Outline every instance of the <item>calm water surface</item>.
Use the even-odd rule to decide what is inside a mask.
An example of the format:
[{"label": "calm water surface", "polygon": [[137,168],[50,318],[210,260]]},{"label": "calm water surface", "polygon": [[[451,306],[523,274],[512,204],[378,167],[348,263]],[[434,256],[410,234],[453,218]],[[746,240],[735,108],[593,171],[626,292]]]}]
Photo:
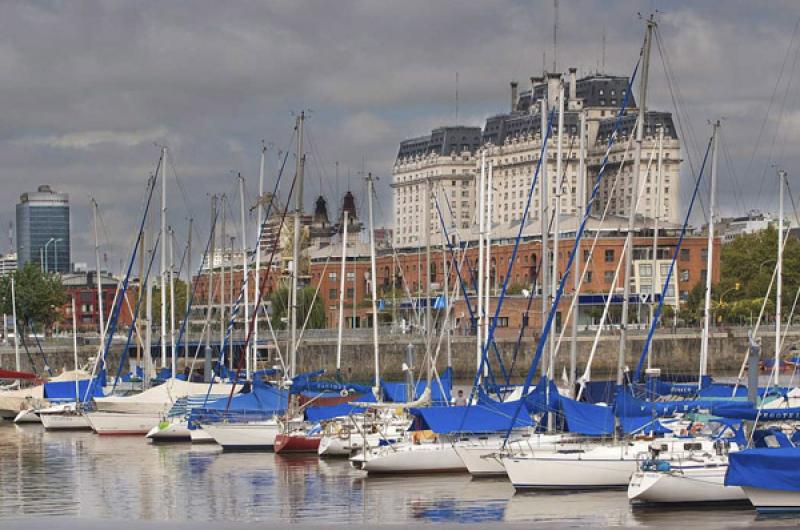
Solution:
[{"label": "calm water surface", "polygon": [[[145,527],[166,527],[162,522],[171,521],[170,528],[184,528],[183,523],[216,521],[235,522],[260,522],[259,527],[278,526],[289,522],[315,526],[326,524],[373,526],[380,524],[419,525],[423,523],[476,523],[482,526],[504,523],[546,527],[667,526],[798,526],[800,518],[760,519],[748,508],[677,510],[630,509],[623,491],[564,494],[543,493],[515,494],[507,480],[473,479],[467,474],[424,477],[371,477],[350,468],[348,461],[310,457],[283,457],[268,453],[222,453],[216,445],[194,446],[190,444],[152,445],[140,437],[100,437],[87,432],[47,433],[39,426],[18,426],[0,423],[0,528],[128,528],[132,521],[153,522]],[[212,527],[192,524],[191,528]]]}]

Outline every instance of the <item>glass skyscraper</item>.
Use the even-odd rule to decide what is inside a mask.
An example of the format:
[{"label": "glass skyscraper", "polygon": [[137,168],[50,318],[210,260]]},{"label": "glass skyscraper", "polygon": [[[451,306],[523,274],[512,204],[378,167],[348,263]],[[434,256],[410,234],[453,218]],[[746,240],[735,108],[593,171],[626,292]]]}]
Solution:
[{"label": "glass skyscraper", "polygon": [[55,192],[47,185],[41,185],[37,191],[22,194],[16,208],[17,250],[18,267],[22,267],[27,261],[32,261],[48,272],[69,272],[71,265],[69,194]]}]

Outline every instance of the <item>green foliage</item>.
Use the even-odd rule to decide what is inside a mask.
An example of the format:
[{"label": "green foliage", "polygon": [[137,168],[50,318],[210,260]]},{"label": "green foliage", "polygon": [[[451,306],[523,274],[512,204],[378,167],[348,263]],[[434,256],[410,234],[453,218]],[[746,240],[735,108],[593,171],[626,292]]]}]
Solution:
[{"label": "green foliage", "polygon": [[[27,262],[23,267],[13,273],[15,287],[17,318],[19,324],[23,324],[28,320],[32,320],[35,324],[42,325],[46,329],[50,329],[58,318],[58,310],[70,300],[57,274],[44,274],[38,265],[32,262]],[[12,275],[0,278],[0,304],[4,313],[12,315],[11,279]]]},{"label": "green foliage", "polygon": [[[314,301],[315,288],[308,286],[299,290],[298,295],[297,325],[299,329],[306,320],[306,316],[310,310],[311,314],[308,320],[307,328],[312,329],[320,329],[325,327],[326,323],[326,318],[325,311],[319,296]],[[273,328],[278,329],[287,329],[289,316],[288,307],[289,288],[283,286],[273,292],[270,298],[272,309],[272,315],[271,320]],[[314,300],[313,306],[310,303]]]},{"label": "green foliage", "polygon": [[[174,323],[175,329],[178,329],[182,322],[184,317],[186,305],[186,283],[176,278],[174,282],[175,312],[175,321]],[[159,325],[161,320],[160,287],[159,285],[152,290],[153,302],[153,322]],[[171,313],[170,308],[170,295],[168,282],[167,281],[166,298],[166,312],[168,320]],[[141,306],[144,308],[144,301]]]},{"label": "green foliage", "polygon": [[[722,247],[720,262],[720,282],[712,287],[712,306],[718,322],[743,323],[757,317],[766,294],[776,265],[777,249],[777,229],[771,226],[765,230],[752,234],[742,235]],[[800,241],[790,236],[784,247],[783,274],[784,294],[782,308],[786,316],[790,310],[800,283]],[[775,290],[774,285],[765,311],[767,316],[775,316]],[[702,313],[702,288],[699,308]]]}]

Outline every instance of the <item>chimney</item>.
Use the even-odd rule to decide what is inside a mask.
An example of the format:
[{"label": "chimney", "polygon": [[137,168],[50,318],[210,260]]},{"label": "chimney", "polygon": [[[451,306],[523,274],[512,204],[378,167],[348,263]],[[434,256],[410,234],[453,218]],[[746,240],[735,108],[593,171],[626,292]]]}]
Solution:
[{"label": "chimney", "polygon": [[553,109],[557,104],[557,100],[559,93],[559,86],[561,75],[557,73],[546,73],[547,87],[547,92],[548,106]]},{"label": "chimney", "polygon": [[576,100],[576,78],[577,68],[573,67],[569,67],[569,100],[573,101]]},{"label": "chimney", "polygon": [[514,112],[516,108],[518,97],[518,83],[515,81],[510,81],[510,87],[511,107],[510,112]]}]

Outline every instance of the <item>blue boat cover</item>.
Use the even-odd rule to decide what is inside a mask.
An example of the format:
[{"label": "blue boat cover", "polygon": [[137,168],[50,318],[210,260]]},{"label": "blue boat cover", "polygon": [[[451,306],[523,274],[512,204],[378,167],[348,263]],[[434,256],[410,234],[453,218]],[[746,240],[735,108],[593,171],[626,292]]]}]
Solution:
[{"label": "blue boat cover", "polygon": [[673,432],[672,430],[666,427],[657,420],[646,417],[623,417],[621,420],[622,428],[626,434],[636,434],[661,435]]},{"label": "blue boat cover", "polygon": [[[534,390],[529,393],[525,399],[525,406],[530,414],[537,414],[559,410],[559,394],[558,389],[553,381],[549,381],[543,375],[540,379]],[[549,397],[548,394],[548,385],[549,387]]]},{"label": "blue boat cover", "polygon": [[784,408],[765,408],[760,411],[749,402],[744,403],[726,404],[721,403],[712,407],[712,413],[716,416],[743,420],[760,421],[793,420],[800,420],[800,407]]},{"label": "blue boat cover", "polygon": [[615,397],[617,388],[616,381],[586,381],[582,395],[583,396],[583,400],[589,403],[611,403]]},{"label": "blue boat cover", "polygon": [[519,408],[519,401],[497,402],[492,403],[484,402],[468,406],[443,406],[412,409],[412,413],[422,419],[425,428],[429,429],[438,434],[465,433],[481,434],[486,433],[504,432],[513,429],[529,427],[533,426],[533,420],[523,409],[516,419],[512,421]]},{"label": "blue boat cover", "polygon": [[567,426],[569,432],[592,436],[599,436],[612,435],[614,432],[615,424],[614,411],[613,407],[597,405],[577,401],[561,396],[560,402],[563,413],[566,420]]},{"label": "blue boat cover", "polygon": [[368,386],[352,383],[344,383],[332,381],[315,381],[305,380],[300,383],[293,383],[291,386],[291,393],[296,394],[304,394],[311,397],[319,397],[321,394],[325,397],[340,397],[342,391],[346,391],[352,393],[358,393],[362,394],[371,393],[372,389]]},{"label": "blue boat cover", "polygon": [[[308,421],[313,422],[318,422],[338,417],[344,417],[352,414],[356,414],[364,412],[365,408],[356,406],[349,403],[343,403],[330,406],[308,407],[305,411],[305,416]],[[371,392],[358,397],[354,401],[362,403],[375,403],[376,399],[373,393]]]},{"label": "blue boat cover", "polygon": [[710,410],[719,410],[736,407],[749,406],[749,402],[737,402],[709,400],[682,400],[659,402],[652,402],[639,399],[626,392],[618,392],[614,405],[616,414],[621,417],[631,417],[644,416],[648,417],[663,416],[669,416],[679,413],[695,412],[701,409]]},{"label": "blue boat cover", "polygon": [[272,386],[267,385],[256,380],[250,392],[242,394],[235,394],[230,400],[230,409],[228,405],[229,398],[225,398],[210,402],[205,405],[204,409],[210,411],[225,411],[227,408],[229,412],[249,412],[271,414],[276,414],[284,412],[288,406],[288,393],[285,391]]},{"label": "blue boat cover", "polygon": [[800,448],[793,447],[791,448],[758,448],[734,452],[729,455],[729,464],[725,479],[725,486],[746,486],[774,490],[800,491]]},{"label": "blue boat cover", "polygon": [[[76,386],[75,381],[60,381],[56,382],[49,382],[44,384],[44,398],[53,402],[65,401],[72,402],[76,401]],[[100,373],[102,374],[93,379],[84,379],[78,381],[78,387],[79,399],[82,401],[88,390],[91,385],[91,393],[88,397],[88,401],[95,397],[103,397],[103,387],[105,384],[105,372]]]},{"label": "blue boat cover", "polygon": [[[435,379],[431,385],[431,398],[433,403],[442,404],[448,404],[451,402],[452,388],[452,368],[448,368],[440,375],[441,387]],[[406,382],[393,382],[381,380],[381,386],[385,401],[399,403],[406,402]],[[417,399],[423,394],[427,381],[421,380],[416,383],[415,394],[415,399]]]}]

